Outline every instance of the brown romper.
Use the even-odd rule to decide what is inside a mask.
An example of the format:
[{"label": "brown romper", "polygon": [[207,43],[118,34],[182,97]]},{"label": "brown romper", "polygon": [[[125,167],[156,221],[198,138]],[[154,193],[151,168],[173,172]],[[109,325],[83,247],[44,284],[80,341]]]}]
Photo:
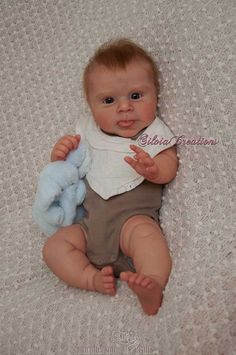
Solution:
[{"label": "brown romper", "polygon": [[87,249],[86,253],[91,263],[100,269],[106,265],[113,265],[115,277],[119,277],[120,272],[128,270],[135,271],[135,269],[131,258],[123,254],[119,246],[119,240],[121,228],[127,219],[135,215],[146,215],[152,217],[155,221],[159,222],[158,212],[161,206],[161,197],[163,185],[154,184],[146,180],[138,186],[132,190],[118,195],[113,196],[106,200],[99,196],[89,185],[85,178],[86,190],[86,195],[84,205],[86,212],[84,219],[78,222],[86,232],[87,236]]}]

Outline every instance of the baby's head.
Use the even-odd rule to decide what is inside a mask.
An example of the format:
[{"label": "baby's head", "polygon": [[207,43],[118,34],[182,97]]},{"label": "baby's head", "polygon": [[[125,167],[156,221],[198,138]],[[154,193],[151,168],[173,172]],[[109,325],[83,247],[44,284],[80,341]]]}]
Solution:
[{"label": "baby's head", "polygon": [[150,55],[146,53],[144,49],[126,38],[113,41],[107,42],[98,49],[90,60],[84,72],[83,82],[84,86],[84,93],[95,120],[98,125],[104,132],[124,137],[131,137],[135,135],[150,124],[155,119],[157,106],[158,87],[158,72],[154,61]]}]

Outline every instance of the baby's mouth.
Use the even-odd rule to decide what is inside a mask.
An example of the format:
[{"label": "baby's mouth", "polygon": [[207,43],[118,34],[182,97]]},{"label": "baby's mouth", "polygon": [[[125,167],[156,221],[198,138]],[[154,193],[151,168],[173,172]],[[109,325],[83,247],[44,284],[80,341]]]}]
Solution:
[{"label": "baby's mouth", "polygon": [[121,121],[117,121],[119,122],[117,123],[119,127],[124,128],[129,128],[133,126],[135,122],[135,120],[119,120]]}]

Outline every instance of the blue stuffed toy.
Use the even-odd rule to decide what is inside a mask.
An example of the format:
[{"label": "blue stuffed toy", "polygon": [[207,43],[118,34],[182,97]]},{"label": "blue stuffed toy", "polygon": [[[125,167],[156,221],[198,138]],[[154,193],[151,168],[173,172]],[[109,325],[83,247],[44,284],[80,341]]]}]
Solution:
[{"label": "blue stuffed toy", "polygon": [[67,161],[60,161],[52,162],[46,165],[40,174],[38,180],[38,184],[32,212],[34,220],[39,226],[41,231],[48,236],[53,234],[61,227],[71,225],[75,220],[78,221],[84,217],[84,210],[82,204],[85,198],[86,190],[83,179],[88,171],[90,163],[90,157],[88,147],[85,143],[80,143],[78,148],[70,152],[66,160]]}]

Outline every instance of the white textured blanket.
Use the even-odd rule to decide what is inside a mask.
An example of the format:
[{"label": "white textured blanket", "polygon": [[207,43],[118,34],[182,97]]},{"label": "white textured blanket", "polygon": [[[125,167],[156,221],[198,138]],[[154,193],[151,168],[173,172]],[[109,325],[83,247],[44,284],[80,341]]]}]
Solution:
[{"label": "white textured blanket", "polygon": [[[235,256],[235,37],[235,0],[148,0],[144,1],[134,0],[43,0],[39,1],[17,0],[0,0],[0,56],[1,93],[0,210],[0,265],[1,269],[0,334],[0,355],[16,355],[145,354],[171,355],[231,355],[236,352],[235,335]],[[165,188],[161,213],[162,226],[170,247],[173,260],[173,269],[165,294],[164,302],[157,316],[146,316],[129,288],[119,281],[117,295],[112,298],[100,294],[69,288],[55,277],[43,263],[41,251],[46,238],[32,221],[31,212],[38,174],[49,160],[51,148],[59,136],[73,133],[77,120],[87,117],[88,111],[82,96],[82,73],[88,59],[98,45],[111,38],[127,36],[149,49],[159,66],[161,75],[160,116],[179,138],[180,167],[177,178]],[[217,145],[208,144],[210,139],[217,140]]]}]

